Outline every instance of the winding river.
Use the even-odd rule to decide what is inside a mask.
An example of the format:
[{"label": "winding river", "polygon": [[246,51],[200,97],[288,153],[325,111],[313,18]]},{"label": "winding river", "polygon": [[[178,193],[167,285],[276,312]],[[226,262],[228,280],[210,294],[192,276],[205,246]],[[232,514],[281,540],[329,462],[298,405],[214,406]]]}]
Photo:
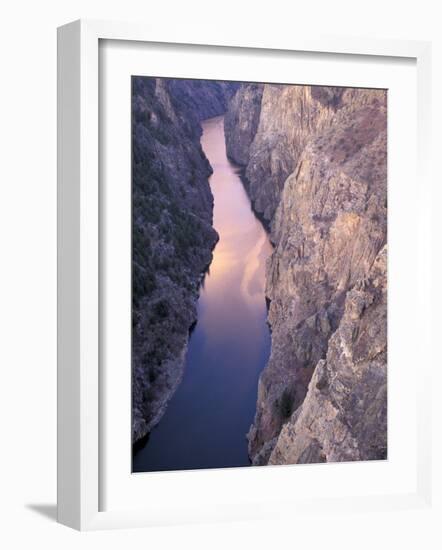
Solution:
[{"label": "winding river", "polygon": [[217,117],[203,122],[202,147],[213,168],[210,184],[214,199],[214,226],[221,237],[214,250],[213,260],[203,282],[197,306],[198,321],[189,341],[183,380],[172,398],[162,419],[150,435],[146,445],[135,454],[133,461],[133,472],[249,466],[246,435],[253,420],[256,404],[258,378],[267,361],[270,350],[270,334],[266,323],[265,280],[265,263],[272,249],[264,228],[252,211],[250,200],[242,184],[238,169],[227,159],[224,136],[223,117]]}]

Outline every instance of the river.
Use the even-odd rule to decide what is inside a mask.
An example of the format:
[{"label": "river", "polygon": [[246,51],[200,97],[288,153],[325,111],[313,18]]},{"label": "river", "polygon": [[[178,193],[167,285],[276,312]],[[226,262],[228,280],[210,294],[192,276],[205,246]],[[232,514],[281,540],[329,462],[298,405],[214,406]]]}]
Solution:
[{"label": "river", "polygon": [[254,215],[249,198],[240,179],[239,170],[227,159],[224,135],[223,116],[203,121],[202,147],[214,171],[209,181],[214,198],[214,214],[213,225],[221,237],[214,250],[213,260],[203,282],[197,306],[198,321],[190,337],[183,380],[171,400],[163,417],[151,433],[145,446],[136,453],[133,460],[133,472],[249,466],[246,435],[255,415],[258,378],[268,359],[270,348],[270,334],[266,323],[265,280],[265,263],[272,250],[268,237],[260,221]]}]

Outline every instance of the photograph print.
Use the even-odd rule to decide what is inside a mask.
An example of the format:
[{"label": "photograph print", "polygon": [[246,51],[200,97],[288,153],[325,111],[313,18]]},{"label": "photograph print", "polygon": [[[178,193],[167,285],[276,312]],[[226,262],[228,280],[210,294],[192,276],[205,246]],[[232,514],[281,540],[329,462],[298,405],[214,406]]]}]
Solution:
[{"label": "photograph print", "polygon": [[182,79],[132,76],[132,464],[133,472],[142,472],[380,460],[387,460],[387,91],[383,89]]}]

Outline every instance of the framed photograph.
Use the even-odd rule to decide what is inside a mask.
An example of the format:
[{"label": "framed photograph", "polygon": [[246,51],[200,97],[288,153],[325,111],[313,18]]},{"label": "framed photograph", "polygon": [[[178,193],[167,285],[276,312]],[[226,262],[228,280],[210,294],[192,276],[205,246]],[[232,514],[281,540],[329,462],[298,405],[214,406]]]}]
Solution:
[{"label": "framed photograph", "polygon": [[429,207],[432,189],[428,178],[430,45],[426,43],[340,38],[289,38],[270,45],[259,39],[249,44],[234,36],[212,44],[187,35],[161,36],[152,29],[132,24],[78,21],[58,29],[58,521],[80,530],[294,515],[324,508],[375,510],[429,505],[431,488],[428,384],[431,364],[430,321]]}]

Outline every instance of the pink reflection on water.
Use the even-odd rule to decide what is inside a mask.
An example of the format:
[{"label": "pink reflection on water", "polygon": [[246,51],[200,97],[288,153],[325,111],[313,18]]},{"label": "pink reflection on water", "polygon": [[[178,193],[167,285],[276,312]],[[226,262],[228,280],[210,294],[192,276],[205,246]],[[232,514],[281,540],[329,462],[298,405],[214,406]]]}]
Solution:
[{"label": "pink reflection on water", "polygon": [[251,210],[250,202],[235,167],[227,159],[224,139],[223,118],[219,117],[203,122],[202,146],[214,170],[210,183],[214,198],[214,225],[220,236],[209,271],[206,275],[198,301],[198,321],[190,338],[183,378],[176,392],[169,403],[164,417],[150,435],[148,444],[134,457],[134,471],[152,471],[249,466],[246,435],[255,416],[258,378],[268,359],[270,348],[270,335],[266,324],[265,281],[265,263],[272,249],[264,229]]},{"label": "pink reflection on water", "polygon": [[237,331],[246,326],[247,341],[244,341],[244,348],[250,347],[251,352],[256,344],[255,337],[260,339],[262,332],[262,313],[265,308],[265,269],[266,261],[273,249],[262,225],[252,212],[249,199],[238,174],[238,169],[227,159],[224,135],[223,117],[216,117],[203,123],[202,147],[214,170],[210,180],[211,189],[214,196],[214,215],[213,224],[219,235],[220,239],[215,248],[210,270],[206,276],[199,300],[199,325],[203,327],[209,346],[213,339],[218,339],[226,335],[226,331]]}]

